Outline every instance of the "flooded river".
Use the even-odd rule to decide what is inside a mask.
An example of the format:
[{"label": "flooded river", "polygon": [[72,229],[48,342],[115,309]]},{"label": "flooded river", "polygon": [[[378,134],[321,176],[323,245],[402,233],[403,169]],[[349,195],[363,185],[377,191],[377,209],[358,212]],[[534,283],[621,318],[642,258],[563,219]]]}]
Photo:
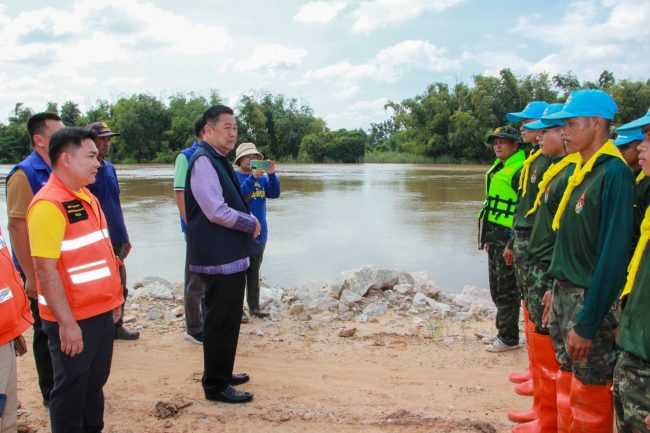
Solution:
[{"label": "flooded river", "polygon": [[[269,238],[262,267],[262,275],[267,282],[287,287],[296,286],[307,280],[335,280],[341,270],[367,265],[401,268],[408,271],[426,271],[448,292],[459,292],[466,283],[487,287],[487,259],[485,254],[477,250],[477,215],[483,196],[483,173],[487,167],[383,164],[341,165],[296,165],[279,165],[278,172],[282,186],[282,196],[276,200],[268,200]],[[126,261],[130,284],[148,275],[156,275],[174,281],[182,281],[185,246],[172,189],[173,166],[128,165],[117,167],[122,193],[122,203],[133,249]],[[6,205],[3,180],[0,187],[0,217],[3,233],[7,233]],[[4,179],[11,166],[0,166],[0,174]]]}]

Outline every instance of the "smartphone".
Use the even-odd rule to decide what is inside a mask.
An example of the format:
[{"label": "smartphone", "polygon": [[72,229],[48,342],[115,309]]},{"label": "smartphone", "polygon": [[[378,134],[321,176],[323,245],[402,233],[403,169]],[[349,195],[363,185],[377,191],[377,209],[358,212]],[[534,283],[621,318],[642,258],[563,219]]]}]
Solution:
[{"label": "smartphone", "polygon": [[255,170],[268,171],[269,167],[269,161],[259,160],[251,160],[250,163],[250,168],[251,170]]},{"label": "smartphone", "polygon": [[6,400],[6,395],[4,394],[0,394],[0,418],[2,417],[4,412]]}]

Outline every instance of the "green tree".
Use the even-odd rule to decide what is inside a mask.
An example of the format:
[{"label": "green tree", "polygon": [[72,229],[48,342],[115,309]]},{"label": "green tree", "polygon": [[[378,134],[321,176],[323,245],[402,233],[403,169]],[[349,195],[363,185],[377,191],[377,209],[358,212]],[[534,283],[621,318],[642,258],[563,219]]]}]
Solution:
[{"label": "green tree", "polygon": [[71,101],[66,101],[61,107],[61,114],[60,114],[62,122],[67,126],[85,126],[82,121],[82,114],[79,109],[77,104]]},{"label": "green tree", "polygon": [[166,156],[170,155],[169,142],[166,138],[164,132],[170,128],[170,117],[169,112],[162,102],[152,96],[144,94],[138,94],[127,98],[120,98],[111,108],[111,128],[122,135],[113,139],[114,145],[114,158],[119,160],[132,159],[139,162],[153,161],[160,154]]}]

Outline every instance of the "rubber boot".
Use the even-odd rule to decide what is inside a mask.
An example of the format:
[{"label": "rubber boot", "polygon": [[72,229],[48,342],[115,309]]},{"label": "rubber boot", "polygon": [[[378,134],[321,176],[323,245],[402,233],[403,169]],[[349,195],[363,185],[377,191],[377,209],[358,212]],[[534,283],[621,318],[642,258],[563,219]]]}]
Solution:
[{"label": "rubber boot", "polygon": [[572,372],[567,372],[559,369],[556,376],[556,387],[557,427],[557,433],[569,433],[569,429],[571,422],[571,404],[570,399],[571,387],[573,379],[573,375]]},{"label": "rubber boot", "polygon": [[613,433],[613,400],[611,388],[611,383],[604,385],[585,385],[579,379],[574,376],[571,385],[570,398],[572,419],[570,424],[569,433]]},{"label": "rubber boot", "polygon": [[[531,369],[530,362],[530,353],[529,356],[529,367],[528,371],[522,373],[514,372],[510,373],[508,377],[508,381],[518,384],[532,379]],[[529,335],[531,328],[529,325],[529,314],[524,301],[522,299],[521,303],[522,307],[522,311],[524,318],[524,331],[527,343],[529,340]],[[534,332],[534,323],[532,329]]]},{"label": "rubber boot", "polygon": [[[514,422],[525,423],[538,419],[539,399],[539,389],[538,382],[540,373],[536,361],[536,339],[534,338],[535,332],[527,332],[527,346],[529,357],[530,370],[532,374],[532,380],[534,389],[532,407],[527,410],[523,410],[519,411],[515,410],[508,412],[508,419]],[[528,324],[533,322],[528,321],[526,328],[529,329]]]},{"label": "rubber boot", "polygon": [[536,382],[535,398],[539,395],[539,403],[537,409],[538,419],[516,426],[512,429],[512,433],[557,433],[556,385],[556,378],[559,365],[556,359],[550,336],[535,333],[531,336],[534,342],[535,368],[535,373],[538,379]]}]

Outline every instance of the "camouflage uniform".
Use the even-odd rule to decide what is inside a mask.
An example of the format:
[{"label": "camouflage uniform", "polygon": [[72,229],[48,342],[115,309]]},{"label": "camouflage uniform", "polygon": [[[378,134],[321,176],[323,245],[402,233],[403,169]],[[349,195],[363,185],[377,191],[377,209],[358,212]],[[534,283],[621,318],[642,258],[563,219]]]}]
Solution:
[{"label": "camouflage uniform", "polygon": [[542,326],[542,319],[544,307],[542,304],[543,297],[546,291],[551,291],[553,287],[553,279],[547,275],[549,264],[530,258],[528,272],[528,288],[526,300],[526,305],[529,312],[530,319],[535,325],[537,333],[547,335],[549,334],[548,328]]},{"label": "camouflage uniform", "polygon": [[629,353],[624,351],[619,358],[614,375],[614,399],[617,417],[616,421],[619,433],[650,433],[645,423],[645,418],[650,412],[650,363]]},{"label": "camouflage uniform", "polygon": [[520,296],[513,267],[507,266],[503,257],[503,253],[509,238],[509,229],[495,224],[485,223],[485,242],[488,246],[489,280],[491,297],[497,308],[496,323],[499,338],[507,345],[519,345],[519,333],[518,329],[519,315],[519,304]]},{"label": "camouflage uniform", "polygon": [[570,359],[566,347],[566,337],[576,324],[576,317],[582,308],[584,303],[585,289],[566,282],[555,280],[553,284],[553,298],[549,323],[549,329],[557,359],[563,371],[573,371],[574,375],[585,385],[604,385],[611,382],[616,359],[614,335],[614,331],[618,322],[619,306],[617,301],[606,314],[599,329],[591,341],[592,346],[586,359],[574,362]]},{"label": "camouflage uniform", "polygon": [[513,257],[514,257],[513,266],[518,287],[520,291],[520,295],[528,305],[527,296],[527,290],[530,284],[528,276],[529,258],[528,250],[529,230],[520,230],[514,229],[515,235],[512,243]]}]

